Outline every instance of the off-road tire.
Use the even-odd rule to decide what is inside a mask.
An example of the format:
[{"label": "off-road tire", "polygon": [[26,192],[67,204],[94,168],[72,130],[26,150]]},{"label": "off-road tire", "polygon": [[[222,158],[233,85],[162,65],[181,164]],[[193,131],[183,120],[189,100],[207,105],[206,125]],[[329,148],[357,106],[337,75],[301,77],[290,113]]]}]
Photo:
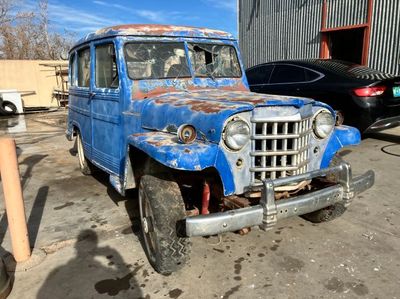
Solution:
[{"label": "off-road tire", "polygon": [[15,114],[17,111],[17,107],[12,102],[6,101],[1,100],[0,107],[0,115],[7,116],[9,116]]},{"label": "off-road tire", "polygon": [[145,251],[149,261],[156,271],[162,274],[169,274],[178,270],[183,267],[188,260],[190,249],[190,245],[189,238],[185,237],[181,226],[184,222],[186,216],[184,203],[179,186],[168,174],[163,173],[161,174],[145,175],[141,177],[139,188],[139,205],[142,231],[144,242]]},{"label": "off-road tire", "polygon": [[[320,223],[330,221],[339,217],[345,212],[347,208],[341,203],[335,203],[335,204],[319,210],[306,214],[302,215],[302,219],[303,218],[313,223]],[[336,166],[340,164],[343,160],[337,153],[331,160],[330,166]],[[328,174],[327,177],[330,181],[337,181],[337,174]]]},{"label": "off-road tire", "polygon": [[341,203],[337,203],[335,204],[327,207],[307,214],[302,215],[303,218],[313,223],[320,223],[330,221],[339,217],[346,211],[346,207]]},{"label": "off-road tire", "polygon": [[76,146],[78,159],[79,165],[81,172],[85,175],[91,175],[93,171],[93,164],[85,157],[84,152],[82,138],[81,134],[78,130],[76,138]]}]

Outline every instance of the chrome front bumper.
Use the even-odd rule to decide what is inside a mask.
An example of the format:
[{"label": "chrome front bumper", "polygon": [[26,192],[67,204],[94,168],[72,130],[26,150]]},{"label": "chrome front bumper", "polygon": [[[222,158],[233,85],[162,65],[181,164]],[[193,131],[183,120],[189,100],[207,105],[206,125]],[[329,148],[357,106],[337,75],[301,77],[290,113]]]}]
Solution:
[{"label": "chrome front bumper", "polygon": [[[204,215],[195,216],[186,218],[186,235],[190,237],[195,236],[206,236],[235,231],[248,227],[258,226],[264,230],[270,229],[276,224],[278,220],[293,216],[306,214],[329,206],[340,201],[346,206],[350,204],[352,199],[358,194],[371,187],[374,183],[374,172],[371,170],[360,176],[352,178],[352,176],[350,164],[343,162],[340,165],[310,172],[304,174],[272,180],[265,180],[261,199],[258,205],[249,207]],[[288,185],[297,182],[325,176],[330,173],[336,173],[338,176],[338,184],[316,191],[303,195],[286,199],[275,201],[274,188],[280,186]]]}]

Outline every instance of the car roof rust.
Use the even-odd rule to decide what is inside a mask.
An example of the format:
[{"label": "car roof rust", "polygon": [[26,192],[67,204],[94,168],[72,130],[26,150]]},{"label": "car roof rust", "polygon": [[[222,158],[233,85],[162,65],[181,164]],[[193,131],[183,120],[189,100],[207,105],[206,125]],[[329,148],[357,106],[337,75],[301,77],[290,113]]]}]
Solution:
[{"label": "car roof rust", "polygon": [[224,31],[206,28],[186,26],[151,24],[122,24],[124,25],[119,25],[103,28],[88,34],[83,38],[78,41],[76,45],[93,40],[115,36],[148,36],[171,37],[205,38],[235,40],[235,37],[231,34]]}]

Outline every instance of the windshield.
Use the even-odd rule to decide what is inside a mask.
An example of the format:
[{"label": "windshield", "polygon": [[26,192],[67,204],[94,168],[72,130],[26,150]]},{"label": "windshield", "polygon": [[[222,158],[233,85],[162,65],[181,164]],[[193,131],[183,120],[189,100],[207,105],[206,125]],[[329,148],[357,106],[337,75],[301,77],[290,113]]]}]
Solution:
[{"label": "windshield", "polygon": [[128,43],[125,47],[125,57],[127,65],[128,74],[131,79],[157,79],[172,78],[191,77],[191,76],[187,61],[183,43]]},{"label": "windshield", "polygon": [[[138,43],[127,43],[125,47],[125,58],[127,66],[128,76],[132,79],[138,80],[141,79],[155,79],[178,78],[191,77],[191,75],[185,50],[184,42],[170,43]],[[194,43],[188,43],[191,66],[196,77],[209,77],[213,78],[232,77],[241,77],[241,71],[234,46],[210,44]]]},{"label": "windshield", "polygon": [[230,77],[241,77],[241,72],[236,53],[234,47],[225,45],[206,44],[198,43],[189,43],[188,45],[191,65],[196,77],[206,77],[208,76],[213,78]]}]

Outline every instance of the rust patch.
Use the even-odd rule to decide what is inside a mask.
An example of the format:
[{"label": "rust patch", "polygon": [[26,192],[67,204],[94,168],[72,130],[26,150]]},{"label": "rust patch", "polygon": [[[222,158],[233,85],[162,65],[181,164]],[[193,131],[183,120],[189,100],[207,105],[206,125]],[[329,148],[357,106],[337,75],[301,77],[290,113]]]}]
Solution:
[{"label": "rust patch", "polygon": [[151,145],[158,147],[169,145],[175,145],[179,144],[178,141],[177,137],[173,135],[167,134],[160,136],[160,132],[154,132],[148,133],[150,132],[146,133],[141,133],[133,134],[130,136],[138,137],[145,136],[146,138],[145,142]]},{"label": "rust patch", "polygon": [[158,147],[165,145],[165,140],[161,141],[154,141],[148,140],[147,143],[155,146]]},{"label": "rust patch", "polygon": [[208,113],[217,113],[224,110],[231,109],[236,109],[245,104],[253,105],[263,104],[270,100],[270,97],[245,91],[226,91],[209,89],[205,90],[199,90],[190,93],[184,92],[178,92],[169,94],[161,95],[155,98],[154,103],[158,105],[165,105],[169,104],[178,107],[182,107],[189,106],[192,111]]},{"label": "rust patch", "polygon": [[218,36],[222,38],[224,37],[234,39],[230,33],[223,31],[205,28],[188,26],[176,26],[172,25],[152,24],[124,24],[122,25],[112,26],[101,29],[95,32],[95,34],[103,34],[110,31],[115,31],[120,34],[141,35],[157,35],[155,36],[172,35],[180,36],[182,35],[190,37],[191,36],[205,36],[203,37],[212,36]]},{"label": "rust patch", "polygon": [[[141,100],[158,96],[168,93],[183,92],[182,88],[177,88],[173,86],[161,86],[153,88],[149,90],[144,91],[139,88],[137,81],[133,81],[131,99],[134,100]],[[209,86],[205,87],[201,87],[193,85],[188,82],[185,82],[186,88],[185,90],[193,92],[197,91],[201,92],[208,91],[215,91],[219,94],[223,91],[229,91],[245,92],[249,93],[248,89],[243,84],[239,79],[238,84],[227,86],[220,86],[214,90],[210,90]]]},{"label": "rust patch", "polygon": [[214,102],[212,103],[205,101],[188,100],[180,103],[176,103],[175,106],[178,107],[186,106],[190,106],[190,107],[192,111],[208,113],[217,113],[228,108],[235,108],[222,103]]},{"label": "rust patch", "polygon": [[153,140],[146,140],[147,143],[153,145],[157,147],[161,147],[162,146],[176,144],[176,142],[174,142],[170,139],[161,139],[159,140],[155,139]]},{"label": "rust patch", "polygon": [[154,97],[165,93],[169,93],[179,91],[181,91],[172,86],[170,87],[157,87],[152,89],[148,91],[143,91],[138,88],[132,88],[132,97],[131,95],[132,100],[140,100]]}]

